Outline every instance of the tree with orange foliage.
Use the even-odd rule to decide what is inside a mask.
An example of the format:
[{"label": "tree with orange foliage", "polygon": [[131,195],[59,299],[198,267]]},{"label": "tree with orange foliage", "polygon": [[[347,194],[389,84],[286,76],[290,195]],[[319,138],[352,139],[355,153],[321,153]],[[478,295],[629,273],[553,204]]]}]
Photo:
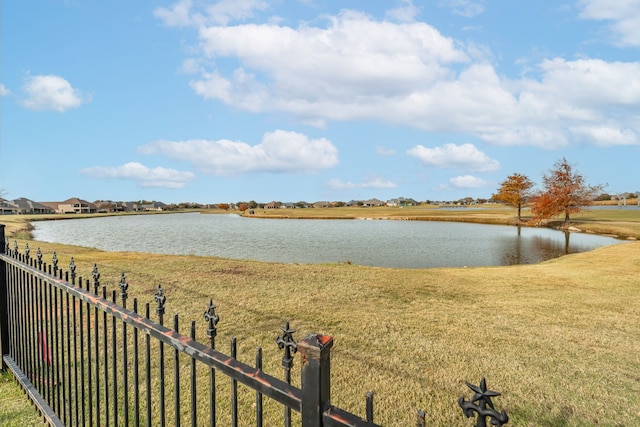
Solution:
[{"label": "tree with orange foliage", "polygon": [[553,169],[543,176],[543,183],[545,190],[533,198],[531,209],[534,216],[537,220],[546,219],[558,215],[564,214],[564,222],[567,226],[570,222],[570,215],[576,213],[583,211],[588,206],[592,205],[595,198],[602,190],[603,186],[600,185],[596,186],[589,185],[585,182],[585,178],[579,173],[563,158],[555,164]]},{"label": "tree with orange foliage", "polygon": [[496,194],[492,195],[493,199],[509,206],[517,208],[517,213],[518,221],[521,221],[521,209],[528,201],[531,194],[531,189],[534,184],[527,176],[516,173],[509,176],[502,182]]}]

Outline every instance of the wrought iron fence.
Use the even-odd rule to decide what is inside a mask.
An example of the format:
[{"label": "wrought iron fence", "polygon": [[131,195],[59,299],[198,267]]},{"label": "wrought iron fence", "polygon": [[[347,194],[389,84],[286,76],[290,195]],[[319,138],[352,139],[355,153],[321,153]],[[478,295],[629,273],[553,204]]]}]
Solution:
[{"label": "wrought iron fence", "polygon": [[[187,336],[180,332],[178,315],[173,316],[171,327],[165,326],[165,306],[167,298],[159,284],[153,297],[156,321],[151,319],[152,303],[145,303],[141,308],[135,297],[128,309],[128,281],[123,272],[117,288],[108,293],[96,264],[88,280],[78,276],[73,257],[67,270],[61,269],[55,251],[47,264],[39,248],[33,257],[28,244],[20,251],[16,242],[11,248],[4,235],[4,226],[0,224],[0,347],[4,366],[8,367],[47,422],[53,426],[124,426],[239,425],[239,405],[244,405],[243,416],[251,418],[253,426],[273,425],[275,418],[286,427],[294,423],[304,427],[339,426],[375,427],[373,393],[366,394],[366,413],[364,419],[330,404],[330,354],[334,339],[329,335],[310,334],[296,343],[289,322],[282,329],[275,342],[282,351],[283,381],[262,370],[262,348],[257,348],[254,367],[236,359],[237,341],[232,337],[229,356],[216,349],[217,326],[219,319],[212,299],[204,308],[203,316],[209,341],[206,345],[196,341],[196,321],[190,322]],[[498,427],[508,421],[507,413],[496,413],[490,398],[500,394],[486,389],[484,378],[479,386],[468,385],[476,393],[471,400],[458,399],[466,417],[477,416],[477,426],[485,426],[487,418]],[[291,385],[291,370],[295,353],[301,354],[301,388]],[[255,395],[252,402],[238,396],[238,383],[247,386]],[[283,408],[278,416],[265,419],[265,405]],[[418,411],[415,425],[425,427],[425,412]],[[217,374],[227,378],[224,383],[217,381]],[[228,397],[222,396],[226,387],[230,389]],[[292,422],[292,410],[296,417]]]}]

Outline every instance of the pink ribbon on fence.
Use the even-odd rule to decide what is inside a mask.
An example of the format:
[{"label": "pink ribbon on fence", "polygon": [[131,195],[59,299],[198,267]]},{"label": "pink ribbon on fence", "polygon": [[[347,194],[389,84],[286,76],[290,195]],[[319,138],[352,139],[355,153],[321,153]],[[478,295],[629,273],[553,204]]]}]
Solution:
[{"label": "pink ribbon on fence", "polygon": [[41,359],[48,365],[51,365],[52,361],[52,354],[50,349],[47,344],[47,337],[45,331],[38,331],[38,345]]}]

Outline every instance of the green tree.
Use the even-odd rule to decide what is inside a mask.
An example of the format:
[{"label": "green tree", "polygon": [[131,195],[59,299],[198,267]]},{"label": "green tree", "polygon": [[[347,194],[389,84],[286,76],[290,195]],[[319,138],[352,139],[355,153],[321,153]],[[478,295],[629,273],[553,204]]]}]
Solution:
[{"label": "green tree", "polygon": [[512,207],[517,208],[517,215],[518,221],[521,221],[521,213],[522,207],[526,205],[531,195],[531,190],[534,184],[527,176],[516,173],[514,173],[501,183],[497,193],[492,196],[493,199]]},{"label": "green tree", "polygon": [[576,213],[583,211],[588,206],[592,205],[595,198],[602,190],[603,186],[599,185],[595,186],[587,184],[585,178],[579,173],[563,158],[554,165],[553,169],[543,176],[544,191],[537,195],[533,200],[531,208],[536,219],[546,219],[558,215],[564,214],[564,220],[565,226],[570,224],[570,215]]}]

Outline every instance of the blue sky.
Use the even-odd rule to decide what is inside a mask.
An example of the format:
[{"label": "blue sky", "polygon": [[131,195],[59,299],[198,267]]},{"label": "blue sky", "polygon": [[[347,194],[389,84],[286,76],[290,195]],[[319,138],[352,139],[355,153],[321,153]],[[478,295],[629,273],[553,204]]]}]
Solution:
[{"label": "blue sky", "polygon": [[25,197],[42,202],[69,198],[212,203],[246,201],[308,201],[408,197],[418,200],[454,200],[465,197],[488,198],[509,174],[523,173],[537,183],[559,159],[565,158],[592,184],[607,184],[606,192],[640,191],[640,2],[633,0],[541,0],[534,2],[475,0],[392,1],[248,0],[108,1],[42,0],[1,2],[0,95],[0,187],[9,199]]}]

